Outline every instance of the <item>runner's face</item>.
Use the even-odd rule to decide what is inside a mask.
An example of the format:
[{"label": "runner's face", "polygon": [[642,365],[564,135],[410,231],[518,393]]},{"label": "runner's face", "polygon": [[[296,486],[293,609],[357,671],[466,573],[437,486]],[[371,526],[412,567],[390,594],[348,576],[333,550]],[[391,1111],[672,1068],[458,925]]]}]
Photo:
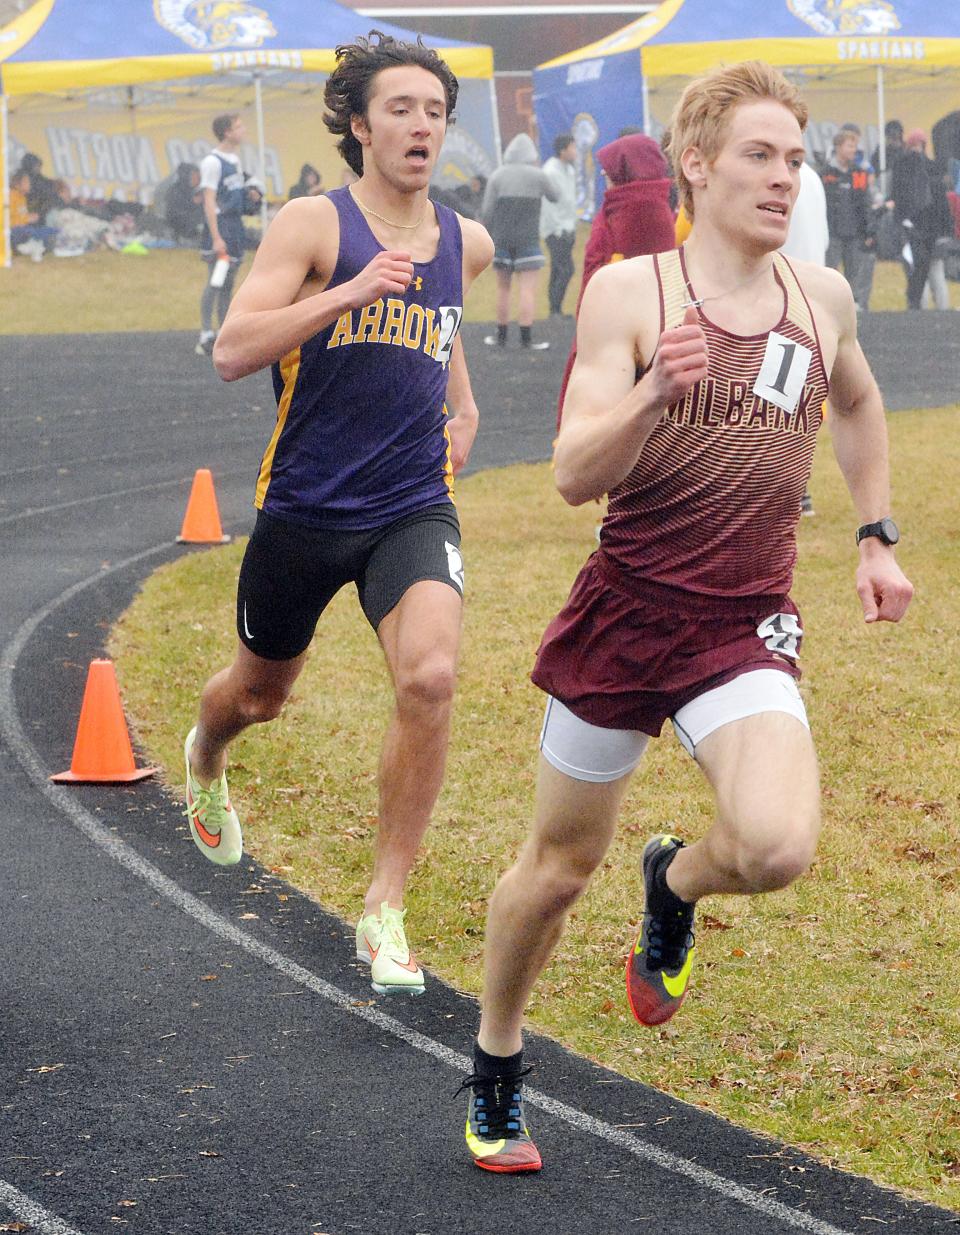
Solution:
[{"label": "runner's face", "polygon": [[353,117],[353,133],[365,148],[365,172],[372,170],[371,165],[396,189],[402,192],[413,192],[427,187],[444,139],[447,124],[445,92],[442,83],[433,73],[418,66],[398,66],[380,71],[374,80],[366,118]]},{"label": "runner's face", "polygon": [[770,251],[777,249],[786,241],[791,212],[799,190],[800,168],[804,160],[804,147],[799,123],[787,107],[771,99],[740,104],[732,115],[722,147],[714,161],[702,167],[704,191],[696,199],[697,218],[704,207],[713,222],[726,232],[732,233],[749,248]]}]

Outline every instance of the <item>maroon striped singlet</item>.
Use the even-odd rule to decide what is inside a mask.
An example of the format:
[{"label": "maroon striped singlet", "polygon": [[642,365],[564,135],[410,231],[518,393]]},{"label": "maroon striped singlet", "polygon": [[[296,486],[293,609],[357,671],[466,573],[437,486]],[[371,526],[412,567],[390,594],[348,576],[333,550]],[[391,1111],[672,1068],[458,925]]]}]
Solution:
[{"label": "maroon striped singlet", "polygon": [[[531,677],[534,683],[592,725],[660,734],[663,722],[693,698],[754,668],[775,668],[797,678],[801,628],[798,610],[788,595],[796,556],[796,530],[828,384],[811,309],[787,260],[776,254],[773,273],[783,293],[783,311],[776,327],[762,335],[739,337],[720,328],[699,311],[709,350],[708,375],[662,415],[630,473],[610,494],[599,547],[582,568],[565,604],[544,633]],[[682,324],[686,302],[696,299],[687,279],[681,250],[653,256],[660,287],[661,331]]]},{"label": "maroon striped singlet", "polygon": [[[813,353],[796,409],[790,413],[752,392],[768,345],[768,334],[738,337],[713,324],[701,307],[698,311],[709,349],[708,375],[668,409],[651,434],[630,474],[611,492],[601,537],[603,552],[624,573],[701,594],[721,596],[789,592],[796,555],[796,530],[828,384],[811,309],[786,258],[774,255],[774,275],[783,292],[784,313],[773,331]],[[682,249],[653,256],[660,287],[661,331],[682,324],[685,303],[697,298],[687,278]]]}]

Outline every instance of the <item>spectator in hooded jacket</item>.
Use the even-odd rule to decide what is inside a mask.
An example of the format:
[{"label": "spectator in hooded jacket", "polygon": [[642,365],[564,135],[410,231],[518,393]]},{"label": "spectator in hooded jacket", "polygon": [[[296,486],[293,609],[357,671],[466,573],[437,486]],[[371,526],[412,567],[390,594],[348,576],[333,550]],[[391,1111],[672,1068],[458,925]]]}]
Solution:
[{"label": "spectator in hooded jacket", "polygon": [[[589,279],[598,269],[611,262],[676,248],[674,216],[669,204],[672,180],[668,163],[658,143],[639,132],[619,138],[598,150],[596,158],[606,178],[607,186],[600,208],[595,216],[585,250],[583,275],[577,305],[577,312]],[[559,428],[566,388],[576,355],[576,344],[574,340],[563,377],[558,403],[557,424]]]},{"label": "spectator in hooded jacket", "polygon": [[505,348],[508,331],[512,278],[515,273],[519,282],[518,319],[521,347],[540,351],[549,347],[548,340],[532,341],[532,328],[538,279],[545,260],[540,244],[539,227],[542,200],[558,201],[559,193],[551,178],[541,169],[535,143],[527,133],[515,136],[504,151],[503,165],[493,172],[487,184],[483,204],[483,220],[494,242],[495,252],[493,263],[497,277],[497,334],[485,337],[484,343]]}]

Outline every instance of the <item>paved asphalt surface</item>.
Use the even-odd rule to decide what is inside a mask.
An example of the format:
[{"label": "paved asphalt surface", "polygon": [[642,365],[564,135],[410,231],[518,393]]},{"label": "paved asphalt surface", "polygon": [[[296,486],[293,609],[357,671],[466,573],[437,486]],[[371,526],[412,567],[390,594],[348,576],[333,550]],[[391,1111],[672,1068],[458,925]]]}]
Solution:
[{"label": "paved asphalt surface", "polygon": [[[421,1001],[376,1000],[352,958],[350,928],[248,860],[226,872],[200,860],[184,829],[180,808],[149,781],[130,787],[53,787],[46,776],[68,766],[88,661],[101,653],[106,631],[152,568],[189,550],[174,545],[195,468],[213,469],[224,527],[236,535],[250,530],[253,478],[273,421],[273,400],[265,374],[226,387],[192,351],[192,335],[0,337],[0,536],[3,566],[0,593],[0,832],[2,836],[0,962],[0,1230],[89,1235],[120,1231],[150,1235],[456,1235],[497,1229],[522,1235],[596,1235],[648,1231],[663,1235],[785,1235],[796,1230],[821,1235],[940,1232],[960,1220],[818,1164],[531,1037],[527,1052],[538,1064],[528,1115],[546,1164],[540,1177],[495,1178],[470,1165],[462,1140],[464,1097],[454,1098],[477,1021],[476,1004],[432,979]],[[465,341],[485,420],[471,464],[476,468],[547,457],[569,322],[546,327],[555,347],[547,353],[495,355],[480,343],[483,327],[467,327]],[[960,315],[931,313],[867,318],[864,343],[893,407],[953,403]]]}]

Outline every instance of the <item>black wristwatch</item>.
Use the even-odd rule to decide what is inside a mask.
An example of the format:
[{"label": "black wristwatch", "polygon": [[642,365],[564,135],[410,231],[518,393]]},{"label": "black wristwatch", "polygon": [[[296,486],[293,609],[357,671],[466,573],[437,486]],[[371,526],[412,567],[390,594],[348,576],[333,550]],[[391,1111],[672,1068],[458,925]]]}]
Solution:
[{"label": "black wristwatch", "polygon": [[900,538],[900,532],[892,518],[886,517],[878,521],[861,526],[856,532],[856,541],[858,545],[866,538],[876,537],[884,544],[890,546],[896,545]]}]

